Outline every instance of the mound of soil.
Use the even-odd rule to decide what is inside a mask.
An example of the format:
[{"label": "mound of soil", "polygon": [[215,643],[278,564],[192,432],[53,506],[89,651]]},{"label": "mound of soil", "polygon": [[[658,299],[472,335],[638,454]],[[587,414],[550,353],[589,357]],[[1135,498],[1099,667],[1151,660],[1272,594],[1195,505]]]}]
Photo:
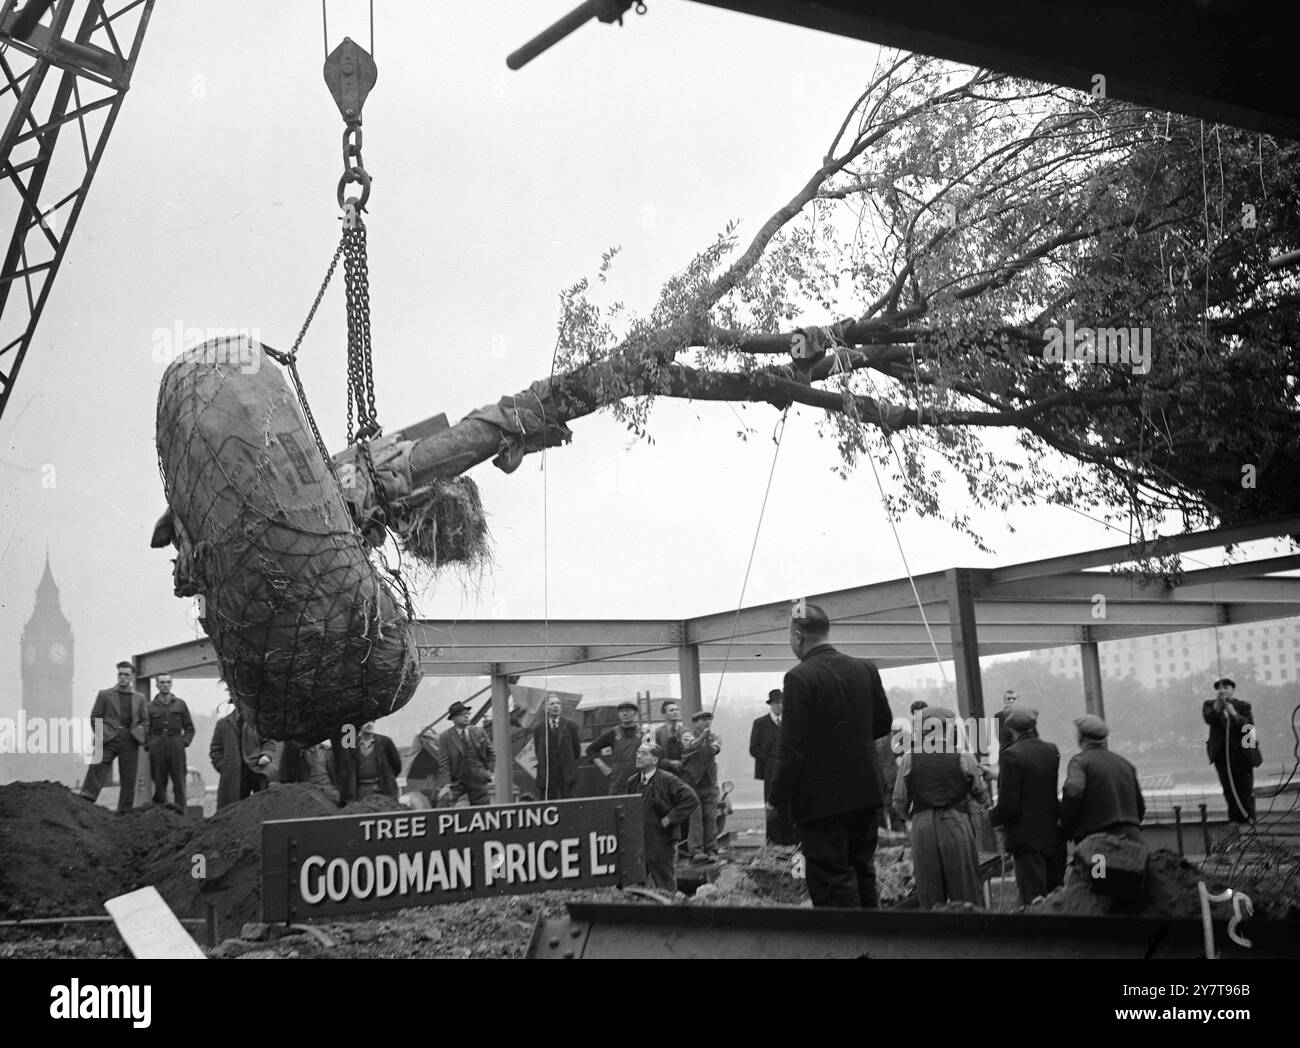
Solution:
[{"label": "mound of soil", "polygon": [[140,871],[143,883],[153,884],[178,917],[206,917],[208,901],[215,902],[221,929],[237,931],[246,922],[260,921],[262,823],[270,820],[309,818],[340,814],[336,805],[318,788],[294,784],[273,787],[225,808],[202,822],[184,842],[157,850]]},{"label": "mound of soil", "polygon": [[[1026,912],[1081,915],[1123,915],[1162,918],[1201,918],[1198,885],[1201,880],[1206,880],[1208,889],[1214,892],[1225,885],[1216,883],[1216,879],[1167,849],[1159,849],[1150,853],[1147,864],[1146,898],[1132,902],[1122,902],[1092,891],[1086,881],[1073,881],[1067,872],[1067,885],[1054,891],[1042,901],[1027,908]],[[1237,887],[1247,891],[1254,903],[1256,919],[1282,919],[1288,915],[1285,900],[1272,896],[1263,885],[1253,885],[1255,891],[1239,883]],[[1215,903],[1212,911],[1217,918],[1231,915],[1231,903]]]},{"label": "mound of soil", "polygon": [[0,787],[0,915],[7,918],[101,914],[104,900],[142,886],[140,870],[159,849],[168,850],[184,843],[196,823],[166,807],[152,807],[119,815],[106,808],[86,802],[60,783],[15,783]]}]

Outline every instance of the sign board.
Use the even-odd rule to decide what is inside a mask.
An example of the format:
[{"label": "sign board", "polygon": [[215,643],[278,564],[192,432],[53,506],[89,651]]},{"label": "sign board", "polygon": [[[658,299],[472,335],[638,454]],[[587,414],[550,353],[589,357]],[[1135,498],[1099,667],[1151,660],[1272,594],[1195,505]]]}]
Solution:
[{"label": "sign board", "polygon": [[114,921],[119,933],[135,959],[206,959],[205,953],[188,933],[154,887],[148,886],[136,891],[107,900],[104,906]]},{"label": "sign board", "polygon": [[310,819],[272,821],[263,824],[262,919],[273,922],[437,904],[484,896],[516,894],[555,889],[622,885],[644,879],[644,847],[641,796],[632,795],[481,807],[371,813]]}]

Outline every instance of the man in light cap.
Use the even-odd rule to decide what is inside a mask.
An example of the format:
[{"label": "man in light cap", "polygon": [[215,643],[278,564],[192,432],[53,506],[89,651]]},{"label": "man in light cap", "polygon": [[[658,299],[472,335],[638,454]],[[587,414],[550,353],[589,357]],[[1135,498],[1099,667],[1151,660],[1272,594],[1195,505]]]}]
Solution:
[{"label": "man in light cap", "polygon": [[1262,760],[1254,737],[1252,708],[1249,703],[1235,698],[1235,681],[1225,676],[1214,683],[1217,698],[1203,702],[1203,718],[1210,728],[1206,746],[1208,759],[1215,767],[1228,808],[1230,822],[1237,824],[1247,824],[1255,819],[1255,806],[1253,794],[1253,770]]},{"label": "man in light cap", "polygon": [[749,752],[755,761],[755,778],[763,783],[764,802],[767,807],[766,822],[766,837],[771,843],[782,846],[792,846],[797,840],[788,812],[771,808],[770,799],[778,752],[783,711],[783,692],[779,689],[772,689],[766,702],[770,711],[754,721],[751,730]]},{"label": "man in light cap", "polygon": [[879,673],[873,663],[843,655],[829,644],[830,623],[824,609],[800,599],[794,606],[789,627],[791,648],[801,663],[786,673],[783,686],[784,706],[775,779],[769,796],[772,808],[788,807],[802,840],[809,897],[815,907],[875,907],[877,903],[874,860],[878,836],[879,810],[883,802],[880,772],[877,766],[875,740],[890,734],[892,718]]},{"label": "man in light cap", "polygon": [[717,828],[718,778],[716,756],[721,748],[720,739],[711,731],[713,715],[710,711],[702,710],[692,716],[693,730],[683,735],[683,755],[680,776],[698,796],[700,803],[698,809],[691,814],[688,835],[688,844],[694,863],[713,862],[718,858]]},{"label": "man in light cap", "polygon": [[664,752],[658,745],[640,744],[635,752],[636,771],[621,784],[617,793],[641,793],[643,804],[643,822],[646,870],[650,881],[654,886],[671,893],[677,890],[674,855],[675,827],[690,819],[699,805],[699,799],[686,783],[676,776],[658,766]]},{"label": "man in light cap", "polygon": [[1061,826],[1064,835],[1076,842],[1092,834],[1107,833],[1142,842],[1140,826],[1145,813],[1145,806],[1135,768],[1131,763],[1107,748],[1108,727],[1100,717],[1090,714],[1075,719],[1080,752],[1071,757],[1062,793]]},{"label": "man in light cap", "polygon": [[1007,850],[1012,854],[1018,892],[1024,906],[1063,884],[1066,860],[1066,849],[1059,829],[1060,807],[1057,795],[1057,782],[1060,754],[1056,746],[1039,738],[1037,730],[1038,711],[1017,706],[1007,710],[1003,725],[1009,734],[1009,741],[999,754],[998,801],[990,816],[991,825],[1004,829]]}]

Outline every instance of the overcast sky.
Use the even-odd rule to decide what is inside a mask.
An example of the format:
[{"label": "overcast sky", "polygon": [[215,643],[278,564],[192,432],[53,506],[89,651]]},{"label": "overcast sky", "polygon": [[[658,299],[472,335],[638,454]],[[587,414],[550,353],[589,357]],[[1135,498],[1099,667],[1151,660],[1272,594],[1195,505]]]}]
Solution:
[{"label": "overcast sky", "polygon": [[[377,85],[366,104],[364,160],[375,181],[368,219],[375,373],[380,421],[390,430],[444,411],[454,420],[549,373],[560,289],[597,270],[603,250],[621,244],[609,296],[647,309],[663,281],[735,218],[747,237],[808,178],[877,60],[874,46],[684,2],[661,0],[620,29],[592,23],[520,72],[507,71],[504,56],[573,6],[573,2],[377,2]],[[149,550],[151,527],[164,506],[154,441],[159,331],[240,327],[286,349],[304,319],[336,242],[341,119],[323,83],[320,8],[314,1],[189,0],[157,5],[129,94],[0,430],[0,703],[17,707],[20,637],[47,549],[75,635],[77,703],[112,684],[116,659],[193,638],[186,601],[173,596],[168,552]],[[510,477],[485,464],[474,471],[490,516],[497,564],[480,589],[447,582],[420,595],[417,609],[426,617],[682,617],[736,607],[773,453],[774,409],[664,403],[654,411],[652,448],[604,416],[576,422],[572,446],[531,457]],[[744,602],[751,604],[894,578],[905,573],[869,471],[839,480],[834,446],[817,438],[814,413],[807,408],[790,416]],[[1007,519],[973,518],[998,555],[991,559],[946,525],[909,519],[899,525],[913,572],[1011,562],[1117,543],[1123,537],[1065,508],[1032,507]],[[328,446],[344,445],[345,331],[340,272],[303,348],[303,378]],[[347,34],[367,46],[366,4],[331,1],[330,47]],[[185,683],[197,709],[212,708],[216,687]],[[747,443],[735,439],[741,418],[758,431]]]}]

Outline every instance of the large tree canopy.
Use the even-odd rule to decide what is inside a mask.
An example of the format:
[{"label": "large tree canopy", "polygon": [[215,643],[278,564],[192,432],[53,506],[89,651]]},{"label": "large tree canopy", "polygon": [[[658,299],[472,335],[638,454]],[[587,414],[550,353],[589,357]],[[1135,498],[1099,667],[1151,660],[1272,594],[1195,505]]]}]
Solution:
[{"label": "large tree canopy", "polygon": [[[569,437],[566,423],[605,408],[641,435],[658,396],[820,408],[846,470],[870,453],[894,475],[893,507],[967,523],[940,507],[941,477],[963,476],[976,506],[999,509],[1034,497],[1132,518],[1143,533],[1162,513],[1180,511],[1186,527],[1272,517],[1300,509],[1300,405],[1297,401],[1297,306],[1300,302],[1300,154],[1295,143],[912,55],[883,61],[843,120],[829,129],[826,156],[746,244],[731,226],[666,284],[648,316],[597,304],[586,280],[564,292],[553,374],[500,405],[521,420],[511,433],[477,414],[416,446],[411,461],[416,477],[453,476],[491,457],[510,470],[524,453]],[[1051,359],[1071,332],[1102,359]],[[1128,356],[1101,329],[1121,329],[1135,337]],[[1011,430],[1014,440],[993,451],[982,430]]]}]

